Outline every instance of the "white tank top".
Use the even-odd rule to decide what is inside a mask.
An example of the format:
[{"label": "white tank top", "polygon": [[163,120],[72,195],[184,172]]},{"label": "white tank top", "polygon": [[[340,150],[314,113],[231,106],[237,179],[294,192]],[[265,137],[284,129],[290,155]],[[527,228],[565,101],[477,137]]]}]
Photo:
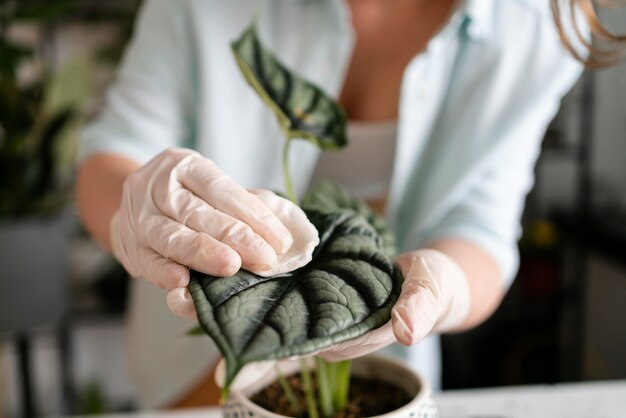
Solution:
[{"label": "white tank top", "polygon": [[348,145],[343,149],[335,151],[324,151],[321,155],[312,180],[328,179],[341,184],[357,196],[369,201],[378,201],[382,199],[386,199],[390,184],[393,168],[397,129],[397,121],[373,122],[363,122],[349,121],[347,128]]}]

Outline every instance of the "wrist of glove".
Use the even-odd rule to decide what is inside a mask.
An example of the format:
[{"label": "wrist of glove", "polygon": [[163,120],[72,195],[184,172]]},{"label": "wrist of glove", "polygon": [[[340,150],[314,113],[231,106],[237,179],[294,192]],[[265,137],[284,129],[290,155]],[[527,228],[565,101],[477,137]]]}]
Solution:
[{"label": "wrist of glove", "polygon": [[405,279],[399,299],[392,309],[391,321],[381,327],[355,339],[338,344],[318,354],[329,361],[339,361],[363,356],[396,342],[406,345],[416,344],[431,332],[445,332],[461,326],[470,312],[470,292],[466,275],[454,260],[440,251],[428,249],[423,249],[403,254],[395,260]]},{"label": "wrist of glove", "polygon": [[241,267],[263,276],[275,275],[299,268],[311,260],[313,250],[319,241],[317,231],[297,205],[266,190],[247,190],[219,170],[215,164],[194,151],[183,149],[171,149],[163,152],[128,177],[124,184],[121,203],[110,224],[110,236],[113,255],[132,276],[145,278],[160,287],[169,291],[167,298],[168,305],[173,312],[184,317],[195,318],[195,310],[187,288],[189,281],[189,268],[216,276],[229,276],[235,274]]}]

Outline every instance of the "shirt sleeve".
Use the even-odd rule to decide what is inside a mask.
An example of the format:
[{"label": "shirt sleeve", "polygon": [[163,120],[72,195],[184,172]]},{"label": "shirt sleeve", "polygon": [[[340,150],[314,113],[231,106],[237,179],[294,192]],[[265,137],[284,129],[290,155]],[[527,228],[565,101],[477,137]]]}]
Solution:
[{"label": "shirt sleeve", "polygon": [[86,127],[81,135],[79,157],[81,161],[96,153],[107,153],[120,154],[143,163],[165,148],[184,145],[191,139],[192,127],[191,119],[194,100],[193,94],[194,88],[192,43],[186,16],[186,1],[148,0],[143,5],[135,25],[134,34],[126,51],[115,81],[106,94],[104,107],[98,117]]},{"label": "shirt sleeve", "polygon": [[549,124],[558,111],[562,97],[570,90],[582,72],[582,65],[569,56],[553,37],[534,51],[531,63],[524,70],[524,78],[499,114],[502,116],[492,134],[498,137],[489,143],[495,144],[473,177],[464,194],[429,234],[429,242],[446,238],[461,238],[474,242],[489,253],[499,265],[506,287],[511,284],[519,265],[519,257],[517,244],[522,232],[520,221],[526,197],[534,182],[534,166],[540,152],[542,139]]}]

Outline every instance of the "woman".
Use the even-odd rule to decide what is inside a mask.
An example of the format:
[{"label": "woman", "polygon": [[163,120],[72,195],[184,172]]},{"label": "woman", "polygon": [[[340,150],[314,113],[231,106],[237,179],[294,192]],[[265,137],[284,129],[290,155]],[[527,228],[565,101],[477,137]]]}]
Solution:
[{"label": "woman", "polygon": [[182,337],[189,323],[169,314],[161,287],[170,290],[169,305],[181,316],[194,315],[183,289],[189,280],[186,265],[211,274],[227,276],[242,266],[257,272],[275,267],[295,238],[256,195],[244,188],[280,189],[281,132],[241,76],[228,46],[257,15],[261,39],[288,66],[339,99],[351,122],[349,152],[366,152],[377,166],[375,178],[353,177],[353,170],[334,170],[352,161],[350,156],[324,156],[304,142],[292,146],[296,190],[302,194],[313,177],[322,176],[352,183],[353,188],[376,183],[377,187],[361,194],[390,217],[403,253],[397,261],[407,281],[390,325],[325,353],[332,359],[350,358],[400,341],[390,349],[438,385],[438,333],[467,329],[485,320],[499,304],[516,271],[519,220],[543,134],[562,98],[577,79],[583,67],[563,49],[545,0],[408,0],[388,2],[382,0],[186,1],[152,0],[145,3],[118,78],[108,95],[105,112],[84,132],[77,195],[81,216],[95,239],[117,257],[131,274],[148,279],[134,282],[129,332],[133,369],[142,406],[191,405],[211,382],[210,373],[218,351],[207,341]]}]

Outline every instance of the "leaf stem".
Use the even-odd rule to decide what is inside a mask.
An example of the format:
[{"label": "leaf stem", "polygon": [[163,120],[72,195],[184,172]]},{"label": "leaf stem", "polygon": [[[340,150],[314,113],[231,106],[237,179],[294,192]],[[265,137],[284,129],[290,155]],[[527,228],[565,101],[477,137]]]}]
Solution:
[{"label": "leaf stem", "polygon": [[319,399],[321,412],[324,418],[330,418],[335,415],[335,411],[333,407],[333,399],[332,390],[333,383],[329,372],[332,366],[321,358],[316,356],[316,363],[317,379],[319,395]]},{"label": "leaf stem", "polygon": [[337,411],[343,410],[346,406],[348,399],[350,383],[350,374],[351,360],[336,363],[332,365],[336,370],[336,389],[334,392],[334,406]]},{"label": "leaf stem", "polygon": [[225,387],[221,389],[220,393],[220,397],[218,403],[221,407],[222,406],[226,405],[227,399],[229,395],[230,391],[231,390],[227,387]]},{"label": "leaf stem", "polygon": [[300,416],[302,412],[299,403],[293,390],[291,386],[285,377],[281,372],[277,363],[274,366],[278,381],[288,401],[295,416]]},{"label": "leaf stem", "polygon": [[308,366],[304,359],[300,359],[300,366],[303,385],[304,390],[306,397],[307,408],[308,414],[308,418],[319,418],[319,414],[317,408],[315,397],[315,392]]},{"label": "leaf stem", "polygon": [[283,157],[282,161],[283,175],[287,197],[294,203],[298,204],[298,200],[296,195],[294,191],[290,173],[289,160],[289,150],[291,142],[291,138],[286,135],[286,138],[283,150]]}]

